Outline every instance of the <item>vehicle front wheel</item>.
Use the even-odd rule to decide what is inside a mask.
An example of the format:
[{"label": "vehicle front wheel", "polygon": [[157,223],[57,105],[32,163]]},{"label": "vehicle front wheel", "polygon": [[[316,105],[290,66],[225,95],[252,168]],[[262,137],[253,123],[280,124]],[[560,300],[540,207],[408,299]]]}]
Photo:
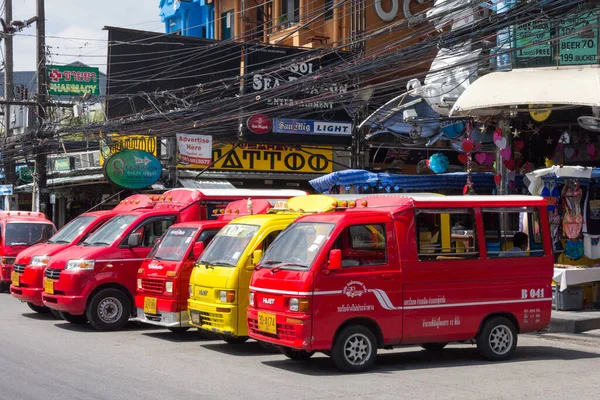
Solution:
[{"label": "vehicle front wheel", "polygon": [[476,338],[477,346],[479,351],[483,357],[491,361],[502,361],[510,358],[513,354],[517,345],[517,331],[515,325],[508,319],[504,317],[495,317],[488,320],[481,329]]},{"label": "vehicle front wheel", "polygon": [[426,344],[422,344],[421,347],[426,350],[432,352],[438,352],[445,348],[447,345],[447,343],[424,343]]},{"label": "vehicle front wheel", "polygon": [[85,314],[81,315],[75,315],[65,312],[59,312],[60,318],[69,322],[69,323],[76,324],[84,324],[88,322],[88,320]]},{"label": "vehicle front wheel", "polygon": [[281,352],[288,358],[292,360],[298,361],[302,361],[310,359],[313,356],[314,352],[308,352],[306,351],[293,349],[285,347],[281,347]]},{"label": "vehicle front wheel", "polygon": [[33,311],[41,314],[45,314],[50,312],[50,309],[47,307],[43,306],[39,306],[34,304],[30,302],[27,302],[28,307]]},{"label": "vehicle front wheel", "polygon": [[223,340],[229,344],[237,345],[245,343],[249,338],[245,336],[240,337],[226,336],[225,335],[221,337],[222,339]]},{"label": "vehicle front wheel", "polygon": [[191,328],[187,327],[168,327],[168,330],[174,333],[178,334],[183,333],[189,330]]},{"label": "vehicle front wheel", "polygon": [[367,370],[371,367],[375,360],[377,352],[377,340],[371,330],[361,325],[352,325],[344,328],[339,332],[335,339],[331,353],[331,357],[335,366],[342,372],[359,372]]},{"label": "vehicle front wheel", "polygon": [[89,304],[86,313],[88,319],[91,325],[95,330],[102,331],[112,331],[122,329],[127,323],[130,317],[131,311],[131,305],[128,296],[120,290],[111,288],[102,290],[95,294]]}]

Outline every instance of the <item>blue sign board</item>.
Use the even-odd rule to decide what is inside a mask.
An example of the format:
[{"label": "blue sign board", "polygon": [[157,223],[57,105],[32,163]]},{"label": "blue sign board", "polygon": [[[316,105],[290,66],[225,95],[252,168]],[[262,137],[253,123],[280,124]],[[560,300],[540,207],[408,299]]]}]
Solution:
[{"label": "blue sign board", "polygon": [[13,185],[0,185],[0,196],[14,195],[13,194]]},{"label": "blue sign board", "polygon": [[352,136],[352,123],[348,122],[315,121],[313,120],[283,119],[275,118],[273,121],[273,132],[278,133],[300,134],[315,135],[346,136]]}]

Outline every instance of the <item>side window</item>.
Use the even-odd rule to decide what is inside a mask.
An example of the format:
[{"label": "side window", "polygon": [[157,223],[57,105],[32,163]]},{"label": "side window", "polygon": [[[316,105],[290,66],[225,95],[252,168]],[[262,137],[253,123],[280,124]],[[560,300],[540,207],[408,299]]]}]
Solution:
[{"label": "side window", "polygon": [[356,225],[345,228],[336,241],[334,247],[342,250],[342,267],[349,267],[375,265],[382,265],[387,263],[387,257],[386,234],[385,225],[381,224],[374,224],[370,225]]},{"label": "side window", "polygon": [[479,257],[479,251],[476,236],[476,225],[474,212],[470,209],[417,209],[415,213],[418,244],[418,257],[420,261],[426,261],[456,259],[474,259]]},{"label": "side window", "polygon": [[212,240],[214,237],[219,231],[220,230],[204,230],[198,237],[196,241],[197,242],[203,242],[205,247],[206,248]]},{"label": "side window", "polygon": [[266,251],[276,238],[281,232],[281,230],[277,230],[279,231],[274,231],[268,234],[263,241],[257,248],[257,250],[262,250],[263,252]]},{"label": "side window", "polygon": [[156,240],[161,238],[168,228],[174,223],[175,217],[169,217],[151,220],[146,223],[140,228],[135,231],[141,233],[142,233],[142,245],[139,247],[153,247],[156,242]]},{"label": "side window", "polygon": [[483,214],[483,222],[486,235],[486,245],[489,258],[521,257],[540,256],[544,255],[542,236],[538,209],[529,207],[514,207],[510,208],[485,208],[482,210]]}]

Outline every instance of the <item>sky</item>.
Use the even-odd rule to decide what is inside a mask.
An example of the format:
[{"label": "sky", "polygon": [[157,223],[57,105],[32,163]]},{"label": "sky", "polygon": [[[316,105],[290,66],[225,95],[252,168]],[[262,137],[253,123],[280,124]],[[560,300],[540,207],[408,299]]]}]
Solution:
[{"label": "sky", "polygon": [[[160,0],[45,0],[47,45],[51,54],[47,64],[65,64],[76,61],[80,61],[91,66],[99,67],[101,71],[106,72],[107,32],[101,29],[105,26],[113,26],[160,32],[164,32],[164,27],[160,20],[158,4]],[[14,71],[34,70],[36,63],[36,42],[35,38],[36,28],[32,25],[14,36]],[[36,14],[36,0],[13,0],[13,20],[27,20]],[[2,18],[5,10],[2,6]],[[0,0],[1,5],[5,0]]]}]

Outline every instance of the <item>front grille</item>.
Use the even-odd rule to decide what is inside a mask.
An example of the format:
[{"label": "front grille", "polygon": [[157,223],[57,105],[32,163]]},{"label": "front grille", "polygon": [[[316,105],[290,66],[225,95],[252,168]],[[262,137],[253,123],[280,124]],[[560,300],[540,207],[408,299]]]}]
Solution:
[{"label": "front grille", "polygon": [[287,341],[292,341],[296,338],[294,325],[286,324],[277,324],[277,334],[273,334],[265,332],[258,330],[258,325],[257,320],[252,318],[248,318],[247,320],[249,331],[255,334],[276,339],[279,339]]},{"label": "front grille", "polygon": [[142,289],[146,291],[149,291],[161,293],[164,291],[164,281],[159,279],[154,279],[142,278]]},{"label": "front grille", "polygon": [[23,274],[25,269],[26,265],[22,264],[14,264],[13,267],[14,272],[21,274]]},{"label": "front grille", "polygon": [[213,313],[205,312],[201,311],[200,313],[199,311],[200,317],[200,322],[202,325],[206,325],[217,328],[224,328],[224,321],[223,314],[219,313]]},{"label": "front grille", "polygon": [[61,271],[63,270],[46,268],[45,273],[46,278],[52,279],[55,280],[59,279]]}]

